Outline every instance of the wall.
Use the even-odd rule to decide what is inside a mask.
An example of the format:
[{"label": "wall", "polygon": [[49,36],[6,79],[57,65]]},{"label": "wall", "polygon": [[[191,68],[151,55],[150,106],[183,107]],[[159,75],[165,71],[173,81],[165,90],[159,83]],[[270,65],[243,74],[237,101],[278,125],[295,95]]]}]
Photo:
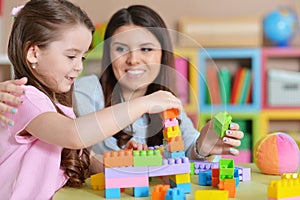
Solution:
[{"label": "wall", "polygon": [[[300,0],[274,0],[270,1],[252,0],[225,0],[227,1],[211,0],[209,1],[203,0],[137,0],[85,0],[70,0],[76,3],[85,9],[95,23],[97,22],[108,21],[112,13],[123,7],[134,4],[143,4],[149,6],[161,14],[161,15],[166,22],[169,28],[176,29],[176,25],[177,21],[180,17],[187,16],[216,17],[220,17],[224,18],[228,17],[251,16],[257,16],[262,17],[267,13],[281,5],[286,5],[294,8],[298,7],[298,12],[300,16]],[[3,24],[2,43],[3,45],[0,50],[2,53],[6,51],[8,36],[12,21],[11,17],[9,15],[12,7],[24,4],[25,0],[3,0]],[[300,33],[298,37],[294,39],[293,44],[297,45],[300,44]]]}]

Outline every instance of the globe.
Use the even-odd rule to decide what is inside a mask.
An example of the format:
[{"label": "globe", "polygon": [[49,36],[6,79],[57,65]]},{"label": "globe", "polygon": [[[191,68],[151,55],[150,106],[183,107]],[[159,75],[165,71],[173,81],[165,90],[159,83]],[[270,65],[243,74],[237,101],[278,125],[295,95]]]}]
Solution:
[{"label": "globe", "polygon": [[276,10],[273,11],[266,15],[263,21],[264,35],[272,42],[276,45],[279,46],[288,46],[290,41],[296,33],[298,29],[298,24],[297,15],[290,9],[286,7],[281,7]]}]

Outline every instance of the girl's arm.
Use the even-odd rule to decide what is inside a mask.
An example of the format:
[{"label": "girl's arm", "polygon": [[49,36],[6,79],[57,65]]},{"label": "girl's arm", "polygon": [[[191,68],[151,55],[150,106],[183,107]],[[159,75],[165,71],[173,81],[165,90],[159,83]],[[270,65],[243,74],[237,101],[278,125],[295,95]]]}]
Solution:
[{"label": "girl's arm", "polygon": [[87,147],[102,141],[107,138],[113,135],[135,121],[139,117],[145,113],[159,113],[167,109],[176,108],[181,110],[182,106],[179,99],[178,99],[169,92],[163,91],[159,91],[152,94],[138,98],[128,102],[124,102],[104,109],[78,118],[73,120],[54,112],[47,112],[39,115],[32,120],[27,126],[25,130],[32,135],[37,137],[46,142],[62,146],[67,148],[76,149]]},{"label": "girl's arm", "polygon": [[13,121],[2,114],[2,113],[6,112],[7,113],[16,113],[17,111],[17,106],[21,104],[22,104],[22,100],[18,95],[22,94],[26,91],[22,88],[19,86],[22,85],[26,84],[27,80],[27,78],[23,77],[25,78],[15,80],[11,80],[3,82],[0,83],[0,121],[2,121],[10,125],[13,125]]}]

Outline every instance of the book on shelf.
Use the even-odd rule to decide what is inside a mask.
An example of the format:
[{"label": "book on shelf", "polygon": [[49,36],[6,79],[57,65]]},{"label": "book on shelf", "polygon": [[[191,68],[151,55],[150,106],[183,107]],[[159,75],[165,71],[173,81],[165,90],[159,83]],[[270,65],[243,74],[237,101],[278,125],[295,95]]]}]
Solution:
[{"label": "book on shelf", "polygon": [[223,104],[229,104],[230,100],[231,86],[231,75],[229,69],[225,67],[222,67],[219,71],[219,86],[220,90],[221,102]]},{"label": "book on shelf", "polygon": [[207,97],[208,103],[213,104],[220,104],[221,102],[220,91],[218,77],[218,73],[216,67],[213,65],[207,67],[206,75],[207,85]]},{"label": "book on shelf", "polygon": [[184,106],[185,105],[189,103],[189,72],[188,74],[189,63],[187,59],[180,57],[176,57],[175,60],[176,76],[178,97],[180,98]]}]

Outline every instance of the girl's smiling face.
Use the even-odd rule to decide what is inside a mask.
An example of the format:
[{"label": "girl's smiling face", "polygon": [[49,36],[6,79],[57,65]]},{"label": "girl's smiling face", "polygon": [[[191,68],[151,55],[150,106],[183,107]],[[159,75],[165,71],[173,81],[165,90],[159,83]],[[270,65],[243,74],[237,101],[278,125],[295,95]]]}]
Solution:
[{"label": "girl's smiling face", "polygon": [[32,69],[34,74],[39,80],[50,88],[54,91],[58,93],[66,92],[70,90],[71,86],[82,71],[83,70],[83,66],[82,62],[92,40],[92,36],[91,31],[84,26],[78,25],[74,27],[67,28],[63,31],[59,40],[51,42],[46,48],[40,48],[36,46],[30,48],[28,54],[30,56],[35,56],[36,61],[31,61],[32,57],[27,57],[30,63],[36,63],[35,69]]},{"label": "girl's smiling face", "polygon": [[147,89],[148,85],[152,83],[158,75],[160,71],[161,67],[161,62],[162,52],[160,43],[157,39],[150,31],[145,28],[139,26],[133,25],[126,25],[122,26],[115,31],[111,39],[110,48],[111,49],[110,54],[112,63],[112,67],[114,74],[116,78],[119,82],[121,86],[125,99],[127,99],[128,95],[132,95],[134,91],[134,93],[139,96],[143,96]]}]

